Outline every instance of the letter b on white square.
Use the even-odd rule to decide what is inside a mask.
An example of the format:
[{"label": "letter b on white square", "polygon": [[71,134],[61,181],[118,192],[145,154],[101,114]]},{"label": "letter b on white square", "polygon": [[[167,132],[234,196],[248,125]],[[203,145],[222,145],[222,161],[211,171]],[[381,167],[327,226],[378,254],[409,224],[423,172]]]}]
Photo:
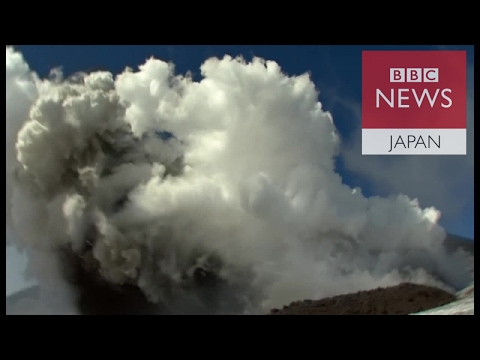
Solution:
[{"label": "letter b on white square", "polygon": [[405,69],[403,68],[390,68],[390,82],[405,82]]},{"label": "letter b on white square", "polygon": [[424,68],[423,71],[423,82],[439,82],[439,69],[437,68]]},{"label": "letter b on white square", "polygon": [[406,81],[409,82],[422,82],[422,69],[420,68],[407,68],[406,71]]}]

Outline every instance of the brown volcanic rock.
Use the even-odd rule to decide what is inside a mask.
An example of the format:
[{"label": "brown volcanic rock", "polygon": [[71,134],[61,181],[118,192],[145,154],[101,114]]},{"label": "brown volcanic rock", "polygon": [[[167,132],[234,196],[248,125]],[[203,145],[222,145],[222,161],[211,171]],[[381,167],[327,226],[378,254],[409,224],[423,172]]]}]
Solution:
[{"label": "brown volcanic rock", "polygon": [[[443,305],[452,301],[454,296],[440,290],[411,284],[403,284],[398,287],[373,290],[365,293],[373,295],[352,294],[321,300],[297,302],[283,310],[272,310],[272,313],[287,314],[408,314]],[[161,311],[154,307],[137,291],[130,287],[118,289],[106,286],[93,278],[83,270],[77,268],[75,272],[71,269],[67,272],[81,291],[79,292],[78,305],[81,314],[157,314]],[[36,309],[39,297],[39,287],[34,287],[6,297],[6,314],[17,314],[38,313]],[[473,271],[474,241],[449,234],[445,242],[447,251],[451,254],[461,249],[472,257],[472,276]],[[419,289],[426,289],[426,295],[418,296]],[[413,293],[412,303],[403,297]],[[362,300],[364,305],[358,306],[357,298]],[[381,293],[375,295],[375,291]]]},{"label": "brown volcanic rock", "polygon": [[294,302],[282,309],[275,309],[271,310],[270,314],[275,315],[405,315],[422,311],[444,305],[455,300],[455,295],[449,293],[440,289],[428,286],[409,283],[404,283],[397,286],[386,288],[379,288],[372,290],[337,296],[320,300],[307,300]]}]

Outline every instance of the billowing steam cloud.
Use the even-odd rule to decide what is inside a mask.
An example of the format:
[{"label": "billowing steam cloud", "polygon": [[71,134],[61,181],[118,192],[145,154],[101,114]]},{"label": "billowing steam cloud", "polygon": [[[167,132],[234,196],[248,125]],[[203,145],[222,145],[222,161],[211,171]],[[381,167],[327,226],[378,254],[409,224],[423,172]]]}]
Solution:
[{"label": "billowing steam cloud", "polygon": [[136,71],[128,69],[116,77],[107,72],[80,74],[64,80],[58,72],[44,81],[32,73],[20,54],[7,46],[6,51],[6,187],[7,226],[14,228],[16,241],[29,249],[34,271],[42,283],[55,284],[55,290],[73,283],[64,264],[79,263],[83,270],[109,286],[138,289],[147,300],[171,312],[256,313],[303,298],[317,298],[411,280],[419,282],[446,282],[462,288],[469,280],[467,271],[447,257],[442,245],[446,233],[436,222],[440,214],[433,208],[421,209],[417,202],[401,195],[388,198],[365,198],[359,189],[350,189],[333,168],[340,144],[331,115],[323,110],[314,85],[307,75],[290,77],[282,73],[277,63],[256,58],[251,63],[239,58],[208,59],[201,67],[202,80],[196,83],[188,76],[175,75],[173,65],[151,58]]}]

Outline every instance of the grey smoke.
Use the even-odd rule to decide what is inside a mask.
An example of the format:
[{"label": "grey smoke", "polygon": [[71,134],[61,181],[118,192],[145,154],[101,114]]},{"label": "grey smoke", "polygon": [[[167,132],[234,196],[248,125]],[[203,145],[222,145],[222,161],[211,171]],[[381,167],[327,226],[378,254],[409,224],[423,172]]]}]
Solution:
[{"label": "grey smoke", "polygon": [[[416,201],[402,195],[365,198],[360,190],[347,187],[333,167],[341,146],[331,114],[321,109],[316,88],[307,75],[287,77],[276,63],[257,58],[249,63],[240,58],[207,59],[200,69],[204,79],[196,83],[188,76],[175,75],[174,65],[151,58],[135,71],[128,69],[118,76],[102,71],[76,75],[74,79],[63,79],[60,72],[45,80],[31,72],[20,53],[6,47],[7,196],[7,226],[13,230],[17,245],[28,249],[32,268],[44,290],[70,314],[78,310],[80,286],[99,292],[108,287],[130,298],[132,304],[141,304],[141,297],[158,306],[158,312],[257,313],[303,298],[317,298],[408,281],[463,287],[471,280],[461,261],[449,257],[442,244],[446,233],[437,223],[440,212],[433,208],[421,209]],[[158,136],[167,132],[174,136]]]}]

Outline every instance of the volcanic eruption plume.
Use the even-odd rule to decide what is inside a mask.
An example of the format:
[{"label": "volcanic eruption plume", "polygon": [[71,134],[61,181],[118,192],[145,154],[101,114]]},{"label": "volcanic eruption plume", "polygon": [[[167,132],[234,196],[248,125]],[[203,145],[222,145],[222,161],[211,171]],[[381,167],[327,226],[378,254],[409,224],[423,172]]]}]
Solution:
[{"label": "volcanic eruption plume", "polygon": [[6,224],[13,231],[16,244],[28,250],[32,271],[44,288],[55,289],[57,302],[88,312],[110,293],[110,304],[129,298],[128,312],[135,313],[136,299],[144,299],[141,307],[151,313],[262,313],[295,300],[329,296],[409,281],[462,287],[471,279],[461,264],[450,258],[443,248],[444,230],[436,223],[441,213],[433,208],[421,209],[416,201],[402,195],[364,198],[360,189],[347,187],[334,169],[340,143],[331,114],[323,110],[316,89],[308,75],[287,76],[276,62],[255,58],[250,63],[239,57],[210,58],[201,65],[202,80],[196,82],[189,75],[176,75],[173,64],[151,58],[136,70],[127,69],[116,77],[108,72],[79,73],[65,79],[57,70],[46,80],[33,73],[19,52],[7,46],[6,50]]}]

